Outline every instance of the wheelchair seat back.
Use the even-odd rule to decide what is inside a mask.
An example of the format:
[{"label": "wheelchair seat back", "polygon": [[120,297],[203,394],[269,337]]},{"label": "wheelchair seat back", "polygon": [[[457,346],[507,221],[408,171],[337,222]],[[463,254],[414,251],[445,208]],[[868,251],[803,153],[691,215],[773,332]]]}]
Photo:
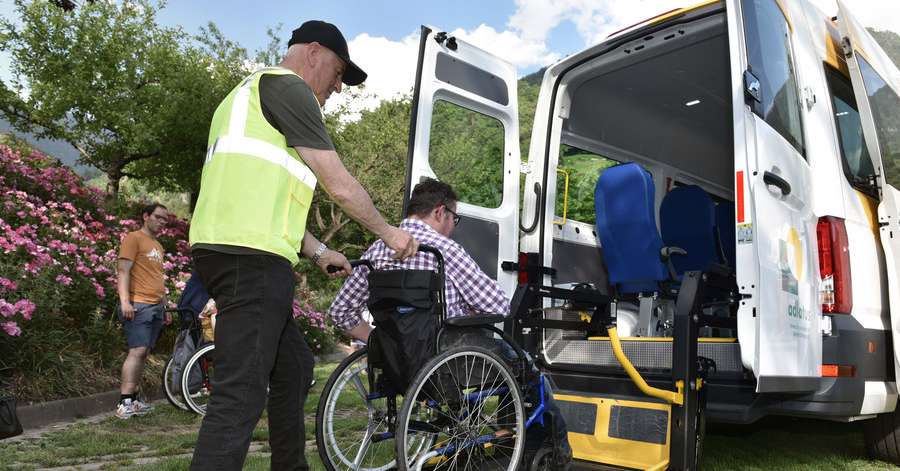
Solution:
[{"label": "wheelchair seat back", "polygon": [[436,339],[441,326],[441,306],[439,294],[444,282],[443,277],[434,271],[426,270],[370,270],[368,275],[369,291],[368,308],[374,320],[375,328],[369,339],[369,365],[383,370],[386,381],[382,381],[378,388],[397,394],[404,394],[413,378],[427,361],[436,354]]}]

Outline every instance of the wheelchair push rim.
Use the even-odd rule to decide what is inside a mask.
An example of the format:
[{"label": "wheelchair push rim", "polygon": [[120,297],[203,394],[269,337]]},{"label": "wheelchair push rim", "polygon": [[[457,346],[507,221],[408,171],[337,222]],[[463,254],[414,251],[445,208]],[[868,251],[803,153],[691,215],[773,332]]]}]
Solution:
[{"label": "wheelchair push rim", "polygon": [[[392,422],[387,405],[388,398],[376,392],[370,392],[367,363],[367,349],[363,348],[345,359],[332,374],[325,386],[318,405],[316,421],[316,435],[319,455],[328,470],[386,471],[395,468],[393,433],[388,423]],[[422,443],[419,448],[427,448],[428,444]]]},{"label": "wheelchair push rim", "polygon": [[[162,379],[163,391],[169,403],[176,408],[187,411],[189,409],[187,405],[184,401],[183,396],[180,391],[175,389],[180,388],[181,378],[174,378],[172,370],[174,366],[173,361],[174,359],[170,357],[167,361],[162,374]],[[177,381],[178,384],[172,384]]]},{"label": "wheelchair push rim", "polygon": [[[215,349],[215,344],[211,343],[202,347],[194,353],[185,365],[182,375],[182,392],[183,398],[187,406],[194,412],[200,415],[205,415],[212,389],[211,380],[214,368],[214,363],[211,352]],[[200,383],[192,385],[190,380],[197,378],[192,378],[192,373],[199,369],[200,379]]]},{"label": "wheelchair push rim", "polygon": [[[398,418],[397,433],[397,458],[400,471],[424,469],[438,470],[517,470],[524,450],[525,424],[524,403],[519,384],[503,361],[493,353],[477,347],[462,347],[449,350],[428,362],[412,382]],[[415,449],[413,440],[424,436],[434,444],[424,453]]]}]

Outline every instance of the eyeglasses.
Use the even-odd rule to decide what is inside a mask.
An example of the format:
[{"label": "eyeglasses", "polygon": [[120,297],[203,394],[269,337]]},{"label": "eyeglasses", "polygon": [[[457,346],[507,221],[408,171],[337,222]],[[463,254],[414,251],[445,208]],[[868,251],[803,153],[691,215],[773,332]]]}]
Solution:
[{"label": "eyeglasses", "polygon": [[449,207],[445,206],[445,210],[452,214],[453,218],[454,226],[457,226],[460,222],[461,218],[462,217],[452,210],[449,209]]}]

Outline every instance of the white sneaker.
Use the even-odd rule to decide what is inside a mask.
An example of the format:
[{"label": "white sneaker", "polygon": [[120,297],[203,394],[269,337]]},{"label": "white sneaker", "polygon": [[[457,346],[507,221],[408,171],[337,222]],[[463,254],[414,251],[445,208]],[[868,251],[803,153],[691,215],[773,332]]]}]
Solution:
[{"label": "white sneaker", "polygon": [[153,411],[155,407],[136,398],[132,403],[133,410],[135,415],[143,416]]},{"label": "white sneaker", "polygon": [[115,414],[119,419],[127,419],[136,414],[132,400],[128,399],[125,399],[118,404]]}]

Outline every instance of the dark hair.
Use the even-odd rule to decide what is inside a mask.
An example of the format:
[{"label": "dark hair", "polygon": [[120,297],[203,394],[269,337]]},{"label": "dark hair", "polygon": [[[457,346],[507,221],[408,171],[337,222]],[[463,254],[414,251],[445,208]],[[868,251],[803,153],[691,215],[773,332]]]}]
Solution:
[{"label": "dark hair", "polygon": [[143,220],[143,215],[152,215],[154,211],[158,208],[162,208],[168,210],[168,208],[162,204],[158,202],[153,202],[155,203],[148,204],[142,207],[140,214],[140,219]]},{"label": "dark hair", "polygon": [[427,216],[431,211],[441,205],[448,205],[458,201],[458,197],[450,185],[431,178],[428,178],[415,186],[411,195],[407,209],[407,216],[413,215],[421,217]]}]

